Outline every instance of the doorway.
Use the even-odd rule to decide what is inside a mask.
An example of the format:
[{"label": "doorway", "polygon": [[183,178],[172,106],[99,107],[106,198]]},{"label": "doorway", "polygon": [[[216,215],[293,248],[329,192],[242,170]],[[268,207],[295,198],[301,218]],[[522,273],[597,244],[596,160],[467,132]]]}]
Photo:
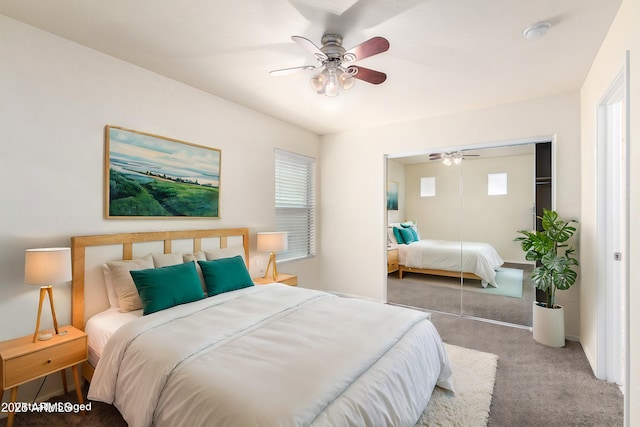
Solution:
[{"label": "doorway", "polygon": [[598,106],[598,143],[597,147],[598,171],[597,175],[598,189],[597,195],[598,215],[597,237],[598,245],[598,356],[597,377],[623,385],[628,364],[626,359],[628,318],[627,306],[628,284],[628,243],[627,238],[629,226],[628,190],[629,186],[628,135],[628,112],[626,74],[624,70],[618,75]]}]

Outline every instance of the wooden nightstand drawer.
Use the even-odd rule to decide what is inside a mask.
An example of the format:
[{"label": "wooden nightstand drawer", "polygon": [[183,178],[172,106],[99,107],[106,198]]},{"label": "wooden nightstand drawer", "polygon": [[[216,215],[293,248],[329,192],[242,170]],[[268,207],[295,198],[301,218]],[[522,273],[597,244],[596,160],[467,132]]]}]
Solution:
[{"label": "wooden nightstand drawer", "polygon": [[60,328],[61,335],[55,335],[49,340],[32,343],[32,335],[0,343],[0,385],[3,390],[15,387],[24,383],[78,364],[87,359],[87,335],[83,332],[70,326]]},{"label": "wooden nightstand drawer", "polygon": [[398,271],[399,267],[398,256],[398,250],[396,249],[388,249],[387,254],[387,270],[388,274],[393,272]]},{"label": "wooden nightstand drawer", "polygon": [[[43,376],[57,372],[62,372],[64,393],[68,392],[64,368],[72,367],[78,403],[83,403],[83,398],[78,367],[80,363],[87,359],[87,334],[72,326],[59,327],[59,333],[48,340],[33,342],[33,335],[23,337],[11,340],[0,342],[0,385],[4,395],[4,390],[11,389],[11,403],[16,402],[20,385]],[[7,427],[11,427],[15,413],[10,411],[7,420]]]},{"label": "wooden nightstand drawer", "polygon": [[85,359],[86,351],[86,339],[79,339],[44,349],[5,361],[6,363],[5,367],[6,371],[5,388],[13,387],[24,383],[34,379],[76,364]]}]

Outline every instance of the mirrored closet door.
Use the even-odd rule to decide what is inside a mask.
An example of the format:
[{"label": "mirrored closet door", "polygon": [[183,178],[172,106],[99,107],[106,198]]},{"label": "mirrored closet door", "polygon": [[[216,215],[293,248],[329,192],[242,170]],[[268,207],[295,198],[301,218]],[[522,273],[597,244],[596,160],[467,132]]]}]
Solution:
[{"label": "mirrored closet door", "polygon": [[[519,230],[536,228],[535,211],[544,207],[551,208],[551,142],[457,151],[451,154],[450,162],[443,153],[388,160],[388,179],[398,182],[400,201],[397,212],[389,211],[388,226],[408,227],[407,220],[415,222],[414,228],[418,231],[420,242],[397,246],[402,280],[398,272],[388,275],[388,298],[390,302],[444,312],[530,326],[532,305],[536,297],[530,278],[533,266],[525,260],[519,245],[513,241]],[[425,245],[418,250],[417,245]]]}]

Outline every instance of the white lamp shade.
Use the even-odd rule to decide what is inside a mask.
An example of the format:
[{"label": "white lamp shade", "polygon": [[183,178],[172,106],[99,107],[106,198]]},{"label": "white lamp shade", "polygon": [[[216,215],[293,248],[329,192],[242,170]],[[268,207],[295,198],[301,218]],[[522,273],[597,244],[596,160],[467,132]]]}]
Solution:
[{"label": "white lamp shade", "polygon": [[288,249],[288,243],[287,232],[261,232],[257,234],[257,250],[260,252],[278,252],[283,251]]},{"label": "white lamp shade", "polygon": [[41,248],[39,249],[27,249],[25,252],[25,284],[36,285],[48,285],[67,282],[72,279],[70,248]]}]

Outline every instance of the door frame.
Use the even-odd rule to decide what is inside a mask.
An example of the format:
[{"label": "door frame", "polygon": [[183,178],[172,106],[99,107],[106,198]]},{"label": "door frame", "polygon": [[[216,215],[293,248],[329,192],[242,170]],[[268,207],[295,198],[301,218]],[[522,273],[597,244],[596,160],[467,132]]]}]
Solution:
[{"label": "door frame", "polygon": [[[629,138],[630,134],[629,81],[629,53],[627,50],[623,68],[614,79],[597,106],[597,194],[596,198],[597,210],[597,345],[598,361],[595,374],[597,378],[612,381],[622,382],[625,396],[625,414],[629,411],[629,380],[630,371],[629,348],[630,341],[629,324],[630,297],[629,292],[629,238],[624,238],[616,250],[607,236],[611,233],[610,224],[616,220],[616,230],[629,230],[630,220],[629,192],[630,176],[629,154],[630,150]],[[613,196],[617,199],[616,208],[613,212],[608,209],[609,195],[607,169],[611,164],[611,157],[623,155],[623,163],[620,178],[621,184]],[[611,128],[610,107],[618,103],[623,103],[619,112],[623,121],[615,137],[623,138],[623,142],[620,146],[620,152],[616,153],[609,142],[615,129]],[[615,295],[619,287],[606,286],[616,277],[615,269],[618,262],[617,269],[623,282],[624,292],[620,295]],[[614,261],[613,251],[620,252],[623,257],[620,261]],[[624,309],[624,316],[621,320],[614,315]],[[619,368],[625,368],[621,376]],[[624,357],[624,365],[619,364]]]}]

